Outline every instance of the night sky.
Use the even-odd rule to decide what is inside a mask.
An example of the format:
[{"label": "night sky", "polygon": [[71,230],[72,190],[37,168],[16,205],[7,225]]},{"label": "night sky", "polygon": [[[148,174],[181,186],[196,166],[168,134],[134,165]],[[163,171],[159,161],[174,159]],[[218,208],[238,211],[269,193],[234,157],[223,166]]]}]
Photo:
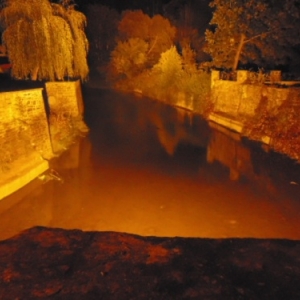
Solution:
[{"label": "night sky", "polygon": [[[131,10],[141,9],[146,12],[157,14],[155,13],[161,13],[161,10],[164,5],[172,1],[172,0],[75,0],[75,4],[76,3],[79,10],[84,10],[84,7],[88,4],[101,4],[115,9],[119,11],[120,12],[127,9],[133,9]],[[190,1],[195,1],[204,2],[208,4],[211,0],[187,0]],[[173,0],[177,2],[182,3],[186,2],[186,0]]]}]

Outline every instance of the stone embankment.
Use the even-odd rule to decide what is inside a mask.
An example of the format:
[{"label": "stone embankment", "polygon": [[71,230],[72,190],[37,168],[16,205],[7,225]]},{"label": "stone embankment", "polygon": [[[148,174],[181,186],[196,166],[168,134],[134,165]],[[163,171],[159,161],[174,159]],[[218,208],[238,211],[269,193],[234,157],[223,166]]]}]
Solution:
[{"label": "stone embankment", "polygon": [[7,92],[0,93],[0,146],[1,150],[0,165],[0,200],[19,189],[44,172],[49,168],[48,160],[66,149],[75,136],[87,129],[82,119],[83,115],[83,104],[80,81],[74,82],[52,82],[46,83],[45,91],[41,88]]},{"label": "stone embankment", "polygon": [[[210,99],[198,99],[198,97],[180,92],[167,95],[167,97],[158,100],[191,111],[197,114],[201,114],[208,119],[208,121],[213,122],[252,140],[260,142],[265,145],[270,149],[288,156],[293,159],[300,162],[300,124],[299,120],[300,108],[300,82],[286,81],[281,81],[281,71],[271,71],[269,77],[264,74],[250,72],[245,70],[237,71],[237,80],[224,80],[220,78],[220,71],[212,71],[211,76],[211,80]],[[134,91],[139,95],[149,96],[144,91],[138,90]],[[203,101],[206,102],[203,106]]]},{"label": "stone embankment", "polygon": [[271,72],[270,81],[266,82],[260,82],[247,71],[237,71],[237,81],[221,80],[219,71],[213,71],[211,78],[211,99],[213,106],[213,110],[208,117],[209,120],[219,124],[239,133],[249,138],[266,144],[272,149],[288,156],[300,162],[300,123],[298,118],[300,111],[300,89],[297,85],[297,82],[287,82],[281,81],[281,74],[277,71]]}]

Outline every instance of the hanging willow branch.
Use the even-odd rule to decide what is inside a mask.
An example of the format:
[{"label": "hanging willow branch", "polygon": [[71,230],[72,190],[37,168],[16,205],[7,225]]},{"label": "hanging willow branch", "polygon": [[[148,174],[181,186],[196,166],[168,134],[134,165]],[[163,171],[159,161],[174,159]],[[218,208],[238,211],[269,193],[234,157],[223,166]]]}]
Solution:
[{"label": "hanging willow branch", "polygon": [[76,77],[85,80],[88,74],[87,56],[88,44],[84,31],[86,21],[85,17],[82,13],[75,11],[74,6],[67,7],[57,4],[52,4],[47,0],[6,0],[6,6],[0,11],[0,20],[4,29],[2,37],[12,66],[12,76],[19,79],[48,80],[62,80],[67,77],[72,78]]}]

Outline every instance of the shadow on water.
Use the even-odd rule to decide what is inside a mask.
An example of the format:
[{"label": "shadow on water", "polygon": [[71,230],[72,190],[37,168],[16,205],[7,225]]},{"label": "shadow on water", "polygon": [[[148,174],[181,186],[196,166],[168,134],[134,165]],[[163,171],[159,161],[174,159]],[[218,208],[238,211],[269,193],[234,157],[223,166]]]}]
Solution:
[{"label": "shadow on water", "polygon": [[52,167],[62,180],[51,180],[43,183],[37,179],[25,188],[0,202],[1,232],[0,238],[6,238],[17,233],[21,230],[37,225],[88,230],[129,232],[141,235],[199,237],[247,237],[300,239],[300,178],[299,165],[277,154],[263,151],[259,145],[241,139],[239,135],[214,124],[205,122],[201,117],[184,110],[177,109],[152,100],[119,93],[107,90],[85,89],[84,94],[86,109],[85,117],[91,131],[88,137],[79,140],[63,155],[52,162]]}]

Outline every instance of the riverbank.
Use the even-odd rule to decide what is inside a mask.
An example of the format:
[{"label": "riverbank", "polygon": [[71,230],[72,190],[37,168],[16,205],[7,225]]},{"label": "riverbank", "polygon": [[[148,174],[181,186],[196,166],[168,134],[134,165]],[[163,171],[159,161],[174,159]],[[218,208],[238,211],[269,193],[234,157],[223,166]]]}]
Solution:
[{"label": "riverbank", "polygon": [[[91,139],[82,139],[82,145],[74,145],[70,153],[57,159],[55,170],[63,180],[44,183],[26,198],[1,214],[1,234],[11,233],[0,244],[0,298],[4,300],[19,299],[115,299],[119,300],[139,299],[299,299],[299,293],[299,205],[293,206],[290,196],[278,197],[282,191],[281,178],[272,168],[270,172],[275,179],[273,190],[260,196],[260,188],[244,176],[240,182],[229,180],[227,171],[219,164],[210,165],[206,161],[206,150],[192,147],[168,156],[159,139],[171,127],[171,138],[179,127],[169,126],[165,129],[162,125],[176,124],[176,116],[179,111],[146,99],[138,99],[110,91],[97,90],[94,96],[90,94],[86,101],[90,119],[97,127],[91,126]],[[235,144],[218,144],[220,134],[215,135],[212,154],[226,148],[248,159],[252,157]],[[257,171],[262,174],[269,173],[269,169],[263,170],[263,157],[256,161]],[[291,195],[298,196],[298,185],[289,185]],[[258,183],[264,188],[270,187],[270,181],[263,181],[261,176]],[[48,227],[79,228],[87,231],[55,229]],[[275,166],[277,161],[272,157],[264,162]],[[189,119],[180,118],[179,125],[189,123]],[[165,106],[165,112],[160,108],[155,112],[151,109],[158,106]],[[33,228],[19,234],[21,230],[34,226],[46,226]],[[235,159],[236,163],[243,166],[243,161]],[[195,131],[205,133],[199,126]],[[138,110],[133,103],[142,106]],[[285,186],[289,184],[288,180],[283,180]]]},{"label": "riverbank", "polygon": [[83,120],[83,114],[84,110],[81,89],[81,83],[78,81],[60,82],[49,82],[45,83],[37,82],[13,80],[6,76],[0,76],[3,81],[1,81],[0,90],[1,109],[0,110],[0,134],[1,138],[0,143],[2,154],[0,158],[0,201],[19,189],[47,170],[49,166],[48,161],[66,150],[73,142],[77,136],[86,134],[88,129]]},{"label": "riverbank", "polygon": [[298,81],[292,82],[282,81],[280,71],[271,71],[270,74],[271,81],[259,81],[256,73],[243,70],[238,70],[236,74],[236,80],[223,80],[220,71],[212,71],[211,76],[211,91],[210,100],[213,105],[212,111],[208,117],[211,120],[239,133],[246,138],[259,142],[267,146],[268,149],[285,155],[299,162],[300,162],[300,124],[299,120],[300,106],[300,90]]},{"label": "riverbank", "polygon": [[[169,90],[167,89],[163,92],[156,91],[157,96],[155,100],[159,101],[188,110],[222,126],[238,133],[243,137],[256,142],[261,143],[264,149],[282,154],[300,163],[300,123],[298,117],[300,113],[300,89],[298,85],[287,85],[280,81],[275,84],[271,82],[265,84],[253,81],[250,72],[242,70],[238,72],[237,81],[221,80],[219,71],[213,71],[211,75],[211,82],[203,85],[211,84],[210,88],[203,88],[206,92],[211,91],[206,95],[199,95],[187,94],[181,91]],[[153,98],[153,93],[147,90],[135,89],[128,83],[122,82],[117,84],[114,88],[123,92],[132,93],[151,98]],[[94,88],[113,88],[101,78],[94,77],[85,85]]]}]

